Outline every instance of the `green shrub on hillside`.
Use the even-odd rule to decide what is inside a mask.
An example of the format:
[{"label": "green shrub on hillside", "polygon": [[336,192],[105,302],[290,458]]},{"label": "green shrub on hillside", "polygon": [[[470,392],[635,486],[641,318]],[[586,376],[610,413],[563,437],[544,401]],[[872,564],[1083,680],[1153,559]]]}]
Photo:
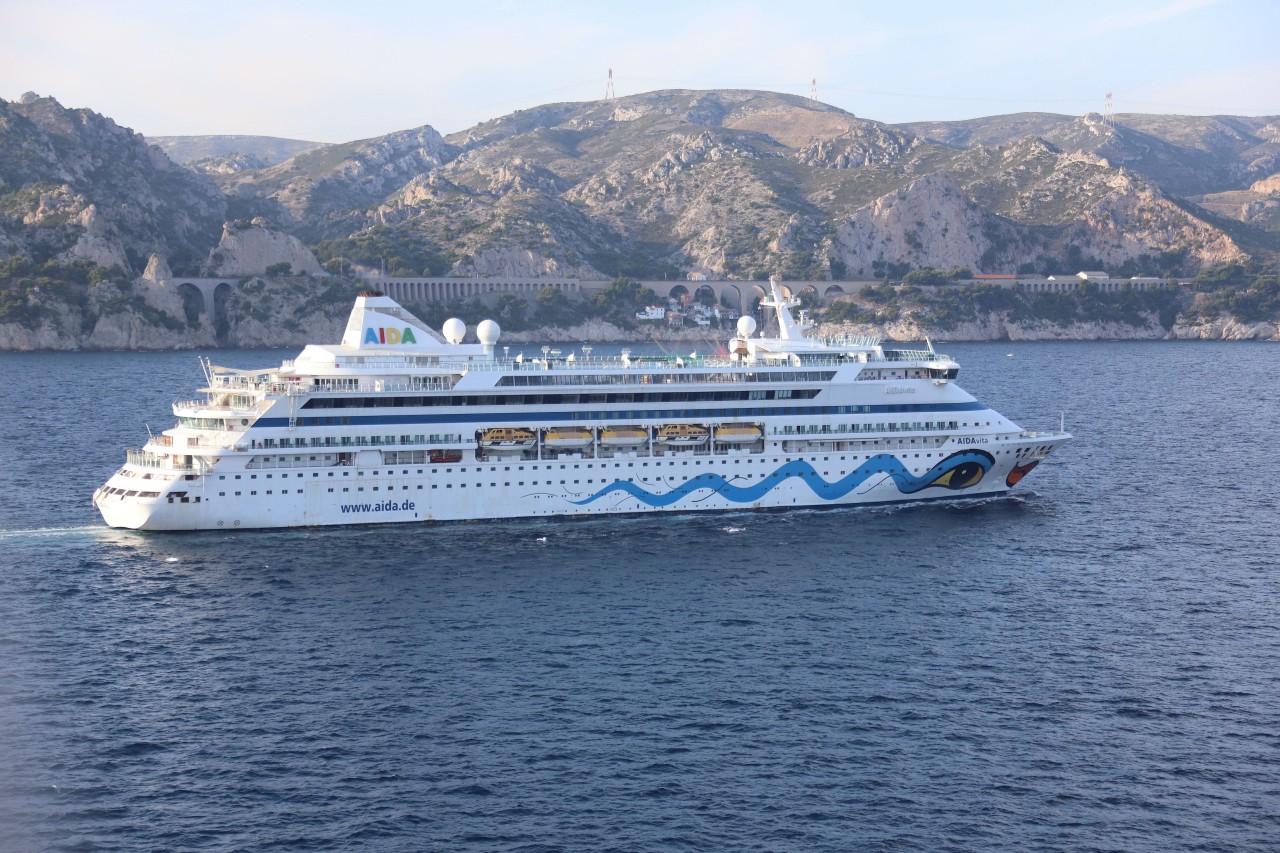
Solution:
[{"label": "green shrub on hillside", "polygon": [[[1244,286],[1220,287],[1208,293],[1201,294],[1193,311],[1188,313],[1191,319],[1211,320],[1226,314],[1239,322],[1252,323],[1273,321],[1280,317],[1280,280],[1274,275],[1259,275]],[[1233,284],[1239,280],[1236,273],[1228,271],[1229,279]]]},{"label": "green shrub on hillside", "polygon": [[40,262],[24,257],[14,257],[0,262],[0,323],[17,323],[29,328],[36,328],[43,320],[52,315],[54,306],[61,304],[84,309],[88,304],[90,287],[109,282],[114,284],[122,291],[126,291],[133,285],[126,273],[118,266],[106,268],[85,259],[62,264],[52,260]]},{"label": "green shrub on hillside", "polygon": [[438,248],[419,236],[383,226],[376,226],[351,237],[323,241],[311,247],[326,271],[335,274],[351,274],[353,264],[380,270],[385,262],[388,275],[402,277],[424,277],[445,275],[453,264]]},{"label": "green shrub on hillside", "polygon": [[[1152,290],[1126,289],[1116,292],[1100,292],[1096,285],[1087,285],[1079,290],[1060,293],[1026,293],[992,284],[982,284],[961,287],[923,288],[907,285],[896,287],[885,283],[864,288],[855,299],[837,301],[821,311],[820,318],[823,322],[884,323],[903,315],[916,315],[921,322],[942,329],[952,329],[963,323],[976,321],[983,315],[1001,313],[1020,323],[1046,321],[1061,325],[1095,322],[1111,322],[1144,327],[1154,315],[1165,329],[1171,327],[1178,315],[1182,298],[1175,288],[1161,288]],[[1259,310],[1265,310],[1265,300],[1258,297]],[[1249,300],[1242,300],[1241,304],[1254,305]]]}]

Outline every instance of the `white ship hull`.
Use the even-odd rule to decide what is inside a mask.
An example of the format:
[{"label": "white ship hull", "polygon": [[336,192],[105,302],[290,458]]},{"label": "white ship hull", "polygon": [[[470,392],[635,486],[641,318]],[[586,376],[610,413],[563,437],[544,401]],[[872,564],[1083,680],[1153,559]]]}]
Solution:
[{"label": "white ship hull", "polygon": [[[832,349],[797,334],[783,306],[778,311],[788,338],[736,340],[730,351],[754,353],[675,366],[618,361],[557,366],[494,361],[491,341],[478,347],[427,340],[432,333],[416,324],[393,336],[369,331],[368,324],[412,321],[400,307],[377,295],[359,299],[341,346],[309,347],[297,360],[270,371],[237,371],[208,367],[207,399],[174,404],[179,423],[151,441],[94,494],[94,504],[112,527],[152,530],[213,530],[635,513],[830,507],[1004,495],[1069,435],[1026,432],[951,383],[956,365],[937,353],[885,351],[868,342]],[[617,425],[642,432],[633,447],[604,440]],[[409,349],[376,344],[391,337],[410,340]],[[516,441],[489,441],[504,432]]]},{"label": "white ship hull", "polygon": [[[447,465],[384,466],[360,470],[273,469],[259,471],[251,482],[209,478],[183,499],[154,498],[149,502],[107,497],[97,503],[107,523],[114,527],[155,530],[237,529],[685,511],[710,511],[847,506],[995,496],[1008,493],[1022,476],[1010,477],[1019,465],[1025,474],[1065,437],[1053,434],[970,445],[945,444],[935,452],[815,453],[810,462],[791,453],[751,453],[736,449],[714,455],[679,452],[592,459],[511,462],[507,460]],[[959,465],[974,466],[973,484],[938,483]]]}]

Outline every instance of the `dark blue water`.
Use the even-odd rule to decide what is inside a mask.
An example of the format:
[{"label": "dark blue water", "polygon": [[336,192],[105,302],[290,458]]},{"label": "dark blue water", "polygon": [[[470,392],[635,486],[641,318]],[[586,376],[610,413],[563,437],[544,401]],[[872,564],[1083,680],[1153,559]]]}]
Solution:
[{"label": "dark blue water", "polygon": [[[142,425],[168,426],[167,402],[189,396],[199,376],[193,354],[6,355],[0,367],[0,850],[1276,850],[1280,836],[1280,614],[1276,346],[1261,343],[947,345],[962,362],[962,384],[1027,427],[1056,427],[1062,410],[1077,439],[1025,480],[1019,498],[907,508],[175,535],[113,532],[99,526],[88,497],[144,435]],[[225,364],[271,364],[282,353],[222,353]]]}]

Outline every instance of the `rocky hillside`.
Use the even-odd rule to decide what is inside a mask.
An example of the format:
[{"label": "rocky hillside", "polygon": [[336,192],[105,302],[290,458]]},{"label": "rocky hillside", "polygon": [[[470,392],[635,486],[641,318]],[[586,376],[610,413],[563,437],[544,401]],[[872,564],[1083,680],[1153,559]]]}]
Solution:
[{"label": "rocky hillside", "polygon": [[299,276],[278,278],[248,277],[219,291],[212,316],[197,293],[175,285],[157,257],[144,274],[135,280],[97,282],[74,288],[67,299],[48,291],[34,294],[17,317],[0,310],[0,351],[149,350],[179,350],[218,347],[298,347],[317,341],[339,341],[353,300],[360,287],[354,282],[333,277],[320,280]]},{"label": "rocky hillside", "polygon": [[1280,171],[1280,117],[1180,116],[1117,113],[1108,127],[1100,115],[1092,114],[1081,119],[1037,112],[952,122],[925,122],[900,125],[900,129],[963,151],[979,147],[1002,147],[1029,138],[1040,138],[1060,149],[1094,154],[1115,166],[1138,172],[1165,191],[1179,196],[1246,188],[1250,183]]},{"label": "rocky hillside", "polygon": [[[87,110],[66,110],[51,99],[26,96],[18,104],[0,102],[0,203],[5,214],[0,255],[39,255],[120,265],[137,273],[150,252],[159,252],[178,273],[210,260],[225,220],[256,220],[313,246],[340,240],[320,255],[345,269],[389,265],[400,274],[680,277],[693,269],[729,278],[874,278],[922,267],[968,266],[976,272],[1072,272],[1088,265],[1122,273],[1192,275],[1205,265],[1280,256],[1280,122],[1273,118],[1118,115],[1113,122],[1040,113],[889,127],[804,98],[764,92],[676,90],[594,102],[549,105],[500,117],[444,139],[429,125],[362,141],[311,148],[275,164],[271,161],[308,142],[254,137],[165,138],[177,156],[199,158],[200,177],[176,166],[142,138]],[[368,247],[359,238],[375,231],[413,249],[387,255],[385,240]]]},{"label": "rocky hillside", "polygon": [[0,100],[0,260],[14,256],[31,258],[39,262],[84,260],[140,275],[150,254],[161,254],[176,271],[195,270],[217,241],[226,215],[226,198],[213,182],[173,163],[159,148],[150,145],[139,135],[88,109],[66,110],[56,100],[29,93],[15,103]]},{"label": "rocky hillside", "polygon": [[[855,279],[900,278],[912,270],[966,268],[975,273],[1073,273],[1083,269],[1190,278],[1207,268],[1239,265],[1255,277],[1275,271],[1280,252],[1280,117],[1067,116],[1032,114],[889,126],[804,98],[765,92],[673,90],[594,102],[553,104],[513,113],[446,137],[426,126],[333,146],[247,136],[163,140],[192,167],[177,166],[160,147],[103,116],[31,94],[13,103],[0,100],[0,270],[0,313],[29,324],[46,315],[54,292],[87,303],[86,329],[138,295],[125,291],[146,269],[218,276],[375,270],[404,275],[681,279],[694,270],[725,278]],[[173,314],[163,298],[150,307]]]},{"label": "rocky hillside", "polygon": [[1190,275],[1206,264],[1276,256],[1280,243],[1266,201],[1232,223],[1220,206],[1200,206],[1213,193],[1248,191],[1276,172],[1280,148],[1274,119],[1118,116],[1112,126],[1095,115],[1080,118],[1035,114],[951,123],[886,126],[807,99],[755,91],[664,91],[607,101],[552,105],[514,113],[442,139],[428,127],[311,152],[269,169],[217,176],[245,211],[271,219],[309,241],[346,237],[379,227],[393,229],[447,258],[453,275],[677,276],[693,269],[738,279],[774,272],[794,278],[869,278],[917,267],[967,265],[978,271],[1072,272],[1083,264],[1137,273]]}]

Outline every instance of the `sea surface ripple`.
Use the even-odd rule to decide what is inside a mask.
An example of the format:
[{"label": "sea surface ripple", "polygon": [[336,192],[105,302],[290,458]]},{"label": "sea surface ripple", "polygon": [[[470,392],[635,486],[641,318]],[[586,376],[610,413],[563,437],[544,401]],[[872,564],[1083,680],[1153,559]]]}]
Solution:
[{"label": "sea surface ripple", "polygon": [[[103,528],[88,498],[146,433],[169,425],[168,400],[189,396],[198,376],[193,354],[0,355],[0,431],[8,456],[0,472],[0,850],[159,850],[1267,851],[1280,840],[1280,575],[1276,574],[1279,386],[1270,376],[1276,345],[1200,343],[947,344],[962,366],[961,385],[1028,428],[1055,428],[1064,413],[1076,439],[1029,476],[1014,498],[887,509],[748,512],[152,536]],[[288,354],[250,351],[215,354],[221,363],[264,366]]]}]

